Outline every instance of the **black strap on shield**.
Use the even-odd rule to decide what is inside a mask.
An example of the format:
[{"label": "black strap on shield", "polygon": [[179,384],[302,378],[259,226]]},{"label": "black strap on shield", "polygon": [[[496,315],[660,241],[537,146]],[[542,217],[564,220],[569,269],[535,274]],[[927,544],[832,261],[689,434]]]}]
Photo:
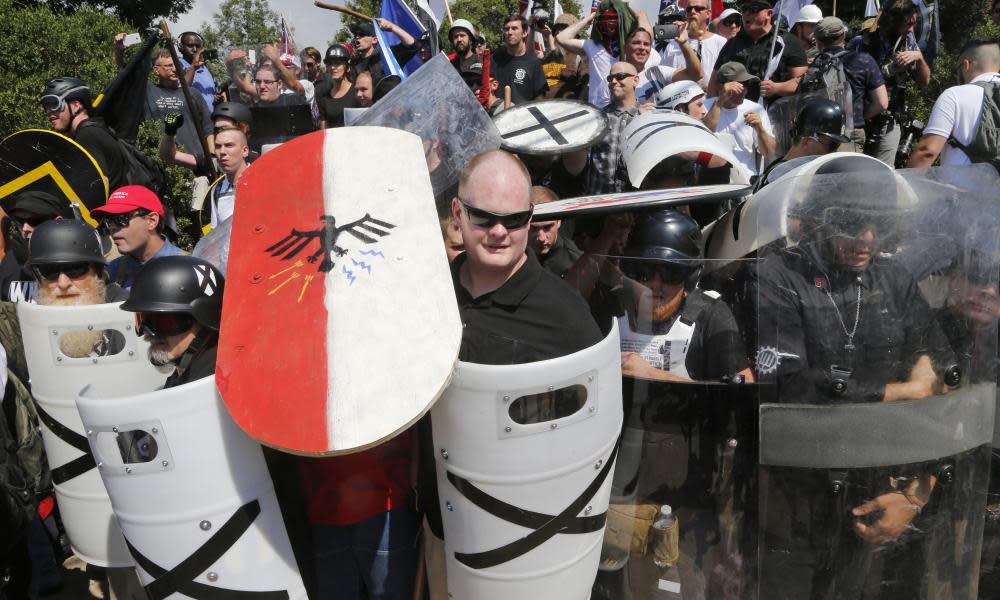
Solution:
[{"label": "black strap on shield", "polygon": [[234,590],[215,587],[192,580],[208,569],[230,549],[249,528],[261,511],[259,501],[254,500],[239,508],[211,537],[190,556],[168,571],[144,556],[126,538],[126,544],[137,565],[157,579],[144,587],[151,600],[161,600],[173,594],[178,593],[203,600],[237,600],[241,598],[252,598],[262,600],[288,600],[289,595],[287,591],[260,591]]},{"label": "black strap on shield", "polygon": [[582,110],[550,120],[543,112],[536,107],[532,106],[527,108],[528,112],[535,118],[539,124],[512,131],[502,135],[502,139],[508,139],[526,134],[543,128],[558,145],[565,145],[569,143],[560,131],[554,125],[585,116],[590,112],[586,110]]},{"label": "black strap on shield", "polygon": [[51,432],[58,438],[78,450],[85,454],[51,470],[52,479],[55,484],[60,485],[94,468],[96,464],[88,443],[86,437],[68,428],[50,415],[36,401],[35,405],[40,419]]},{"label": "black strap on shield", "polygon": [[460,493],[478,507],[492,515],[514,524],[535,530],[530,534],[503,546],[488,551],[473,553],[455,553],[455,558],[463,564],[475,569],[490,568],[517,558],[535,549],[557,534],[564,533],[568,534],[589,533],[600,530],[606,522],[606,512],[599,515],[580,518],[576,516],[591,500],[611,472],[619,448],[620,440],[615,446],[599,473],[583,492],[563,512],[553,516],[520,509],[491,496],[468,481],[448,472],[447,477]]}]

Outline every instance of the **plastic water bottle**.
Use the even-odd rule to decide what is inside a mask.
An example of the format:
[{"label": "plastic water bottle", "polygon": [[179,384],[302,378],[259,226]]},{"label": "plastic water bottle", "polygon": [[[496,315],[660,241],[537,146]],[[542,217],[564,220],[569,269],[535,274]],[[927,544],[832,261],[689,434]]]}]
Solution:
[{"label": "plastic water bottle", "polygon": [[676,564],[679,558],[679,524],[669,505],[662,505],[658,519],[653,523],[653,559],[657,567],[664,567]]}]

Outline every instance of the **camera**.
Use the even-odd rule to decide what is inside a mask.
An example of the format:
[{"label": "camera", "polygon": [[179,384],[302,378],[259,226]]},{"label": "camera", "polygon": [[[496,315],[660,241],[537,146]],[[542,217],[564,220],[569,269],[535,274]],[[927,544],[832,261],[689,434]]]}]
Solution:
[{"label": "camera", "polygon": [[677,38],[680,33],[680,27],[674,23],[666,23],[668,24],[654,26],[654,42],[665,42]]},{"label": "camera", "polygon": [[219,59],[219,51],[216,49],[205,49],[202,54],[202,60],[206,61],[215,60]]},{"label": "camera", "polygon": [[541,9],[532,10],[531,17],[532,24],[538,29],[542,29],[548,26],[550,15],[547,10]]}]

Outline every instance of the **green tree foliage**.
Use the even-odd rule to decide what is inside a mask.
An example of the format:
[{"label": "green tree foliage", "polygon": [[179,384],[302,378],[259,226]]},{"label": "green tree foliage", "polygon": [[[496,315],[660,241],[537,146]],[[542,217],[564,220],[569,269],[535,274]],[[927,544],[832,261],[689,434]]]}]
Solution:
[{"label": "green tree foliage", "polygon": [[155,26],[159,18],[166,18],[174,21],[182,14],[190,10],[193,5],[193,0],[18,0],[14,3],[20,7],[38,8],[46,7],[54,12],[65,15],[70,15],[85,7],[104,12],[108,12],[136,28],[143,29]]},{"label": "green tree foliage", "polygon": [[275,43],[279,36],[280,24],[280,17],[271,7],[268,0],[225,0],[220,6],[219,10],[213,15],[212,22],[203,24],[201,30],[208,47],[225,49],[248,48],[258,48],[266,44]]}]

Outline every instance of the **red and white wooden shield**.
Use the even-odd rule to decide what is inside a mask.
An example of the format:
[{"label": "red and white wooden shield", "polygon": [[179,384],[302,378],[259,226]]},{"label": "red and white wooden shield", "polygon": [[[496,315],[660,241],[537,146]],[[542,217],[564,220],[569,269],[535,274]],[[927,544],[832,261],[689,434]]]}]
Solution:
[{"label": "red and white wooden shield", "polygon": [[335,128],[307,135],[285,143],[261,157],[238,181],[216,376],[219,390],[236,423],[259,442],[285,451],[310,455],[352,453],[387,440],[422,417],[449,382],[461,342],[461,325],[420,137],[404,131],[377,127]]}]

